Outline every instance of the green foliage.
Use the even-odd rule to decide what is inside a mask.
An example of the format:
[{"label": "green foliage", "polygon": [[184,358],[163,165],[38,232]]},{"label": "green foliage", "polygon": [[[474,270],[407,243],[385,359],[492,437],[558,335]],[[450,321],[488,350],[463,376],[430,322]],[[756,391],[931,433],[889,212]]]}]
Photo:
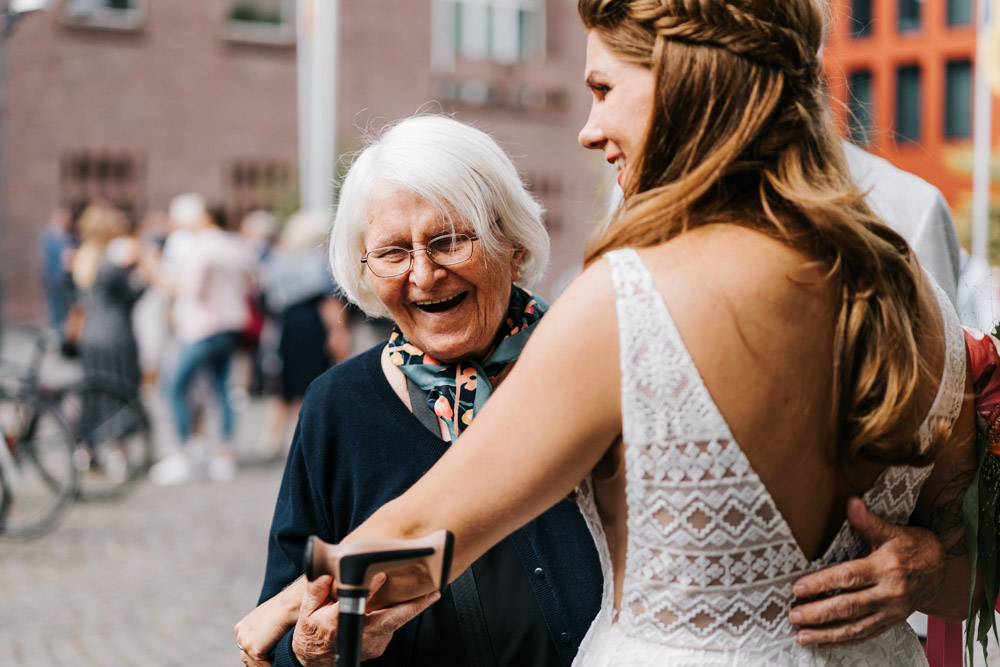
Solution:
[{"label": "green foliage", "polygon": [[[977,415],[976,443],[978,462],[978,469],[963,499],[962,509],[971,569],[970,599],[966,630],[966,643],[969,665],[972,663],[975,642],[980,642],[985,660],[990,629],[997,636],[994,611],[998,596],[998,549],[998,504],[1000,500],[1000,457],[991,453],[989,447],[988,428],[984,419]],[[985,593],[985,600],[978,609],[972,606],[977,577],[977,567],[982,568]]]}]

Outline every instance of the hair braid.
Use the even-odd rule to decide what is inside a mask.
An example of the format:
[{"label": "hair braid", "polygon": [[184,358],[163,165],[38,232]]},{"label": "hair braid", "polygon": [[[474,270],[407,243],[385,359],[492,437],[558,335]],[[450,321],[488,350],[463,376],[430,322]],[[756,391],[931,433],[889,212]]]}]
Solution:
[{"label": "hair braid", "polygon": [[812,79],[820,73],[816,56],[820,43],[809,43],[797,32],[768,18],[759,16],[734,3],[720,2],[716,0],[640,0],[632,4],[629,14],[637,22],[650,24],[658,37],[694,45],[712,46],[781,70],[789,77]]}]

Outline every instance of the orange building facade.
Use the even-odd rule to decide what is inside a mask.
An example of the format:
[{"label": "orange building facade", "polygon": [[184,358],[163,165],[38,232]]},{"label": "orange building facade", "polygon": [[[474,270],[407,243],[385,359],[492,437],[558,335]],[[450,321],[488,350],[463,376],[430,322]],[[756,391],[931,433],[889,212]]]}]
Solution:
[{"label": "orange building facade", "polygon": [[[951,206],[962,243],[969,246],[972,191],[974,79],[977,62],[976,18],[978,9],[974,0],[831,0],[831,25],[823,55],[836,119],[855,142],[939,187]],[[1000,214],[1000,191],[995,178],[1000,157],[1000,101],[994,84],[991,119],[991,219],[995,230]],[[995,70],[1000,63],[989,63]]]}]

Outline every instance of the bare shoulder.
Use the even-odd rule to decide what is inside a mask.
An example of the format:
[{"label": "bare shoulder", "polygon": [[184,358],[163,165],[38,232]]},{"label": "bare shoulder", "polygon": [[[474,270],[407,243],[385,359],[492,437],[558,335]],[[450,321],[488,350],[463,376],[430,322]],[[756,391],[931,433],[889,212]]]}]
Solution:
[{"label": "bare shoulder", "polygon": [[[735,225],[712,225],[692,231],[670,242],[640,252],[674,318],[698,328],[706,327],[723,334],[727,331],[724,322],[732,322],[751,332],[756,327],[769,327],[768,336],[808,337],[830,325],[832,298],[821,268],[807,256],[782,242],[755,231]],[[771,327],[778,321],[781,327]]]}]

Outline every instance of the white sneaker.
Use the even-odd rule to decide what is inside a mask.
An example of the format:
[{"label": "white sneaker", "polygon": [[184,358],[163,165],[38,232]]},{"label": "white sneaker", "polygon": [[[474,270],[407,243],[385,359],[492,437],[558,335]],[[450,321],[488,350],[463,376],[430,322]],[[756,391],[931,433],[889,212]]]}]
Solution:
[{"label": "white sneaker", "polygon": [[203,477],[201,468],[191,456],[185,450],[178,450],[155,464],[150,468],[149,475],[150,480],[155,484],[163,486],[177,485],[189,483]]},{"label": "white sneaker", "polygon": [[236,475],[236,464],[234,458],[228,454],[217,454],[209,461],[207,472],[208,478],[214,482],[228,482],[233,480]]},{"label": "white sneaker", "polygon": [[127,456],[121,448],[117,447],[113,447],[108,451],[103,464],[104,474],[109,481],[118,484],[124,483],[129,478],[129,468]]},{"label": "white sneaker", "polygon": [[74,467],[80,472],[83,473],[89,470],[92,458],[90,450],[86,445],[80,444],[75,447],[73,454]]}]

